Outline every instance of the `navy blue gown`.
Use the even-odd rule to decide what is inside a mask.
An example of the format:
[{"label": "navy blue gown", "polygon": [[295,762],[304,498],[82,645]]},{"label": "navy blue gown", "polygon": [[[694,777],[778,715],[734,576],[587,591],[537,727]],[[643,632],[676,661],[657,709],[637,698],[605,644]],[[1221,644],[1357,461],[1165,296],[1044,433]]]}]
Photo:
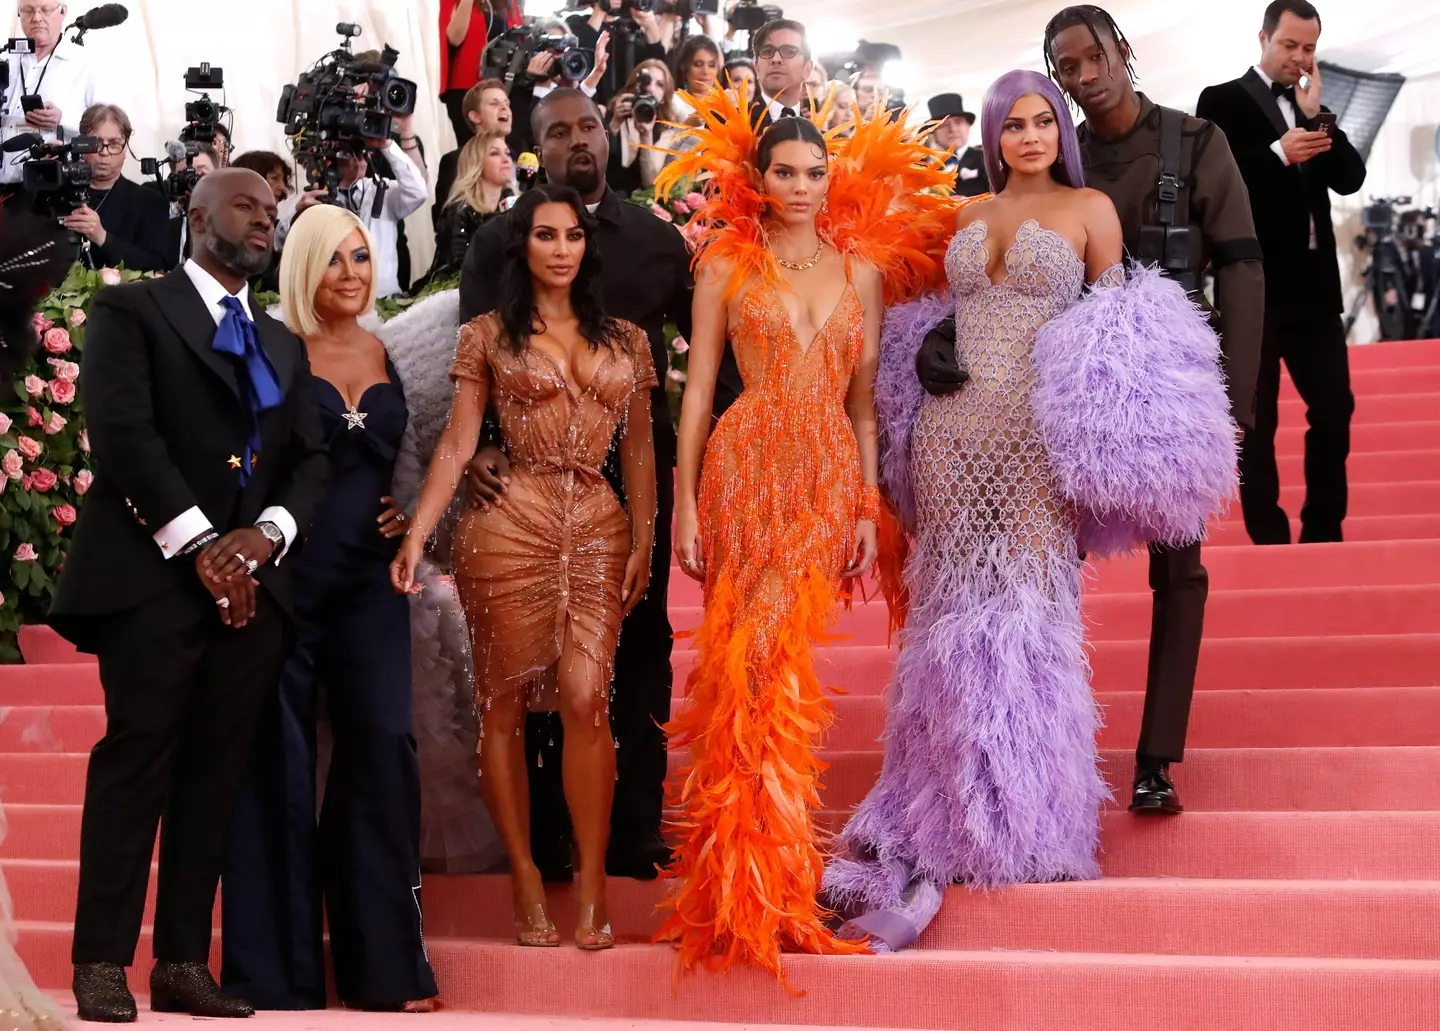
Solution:
[{"label": "navy blue gown", "polygon": [[[346,1004],[386,1008],[438,994],[423,941],[419,889],[419,774],[412,725],[411,645],[408,601],[390,586],[388,567],[401,542],[379,534],[380,498],[392,494],[393,465],[409,414],[396,373],[387,361],[388,381],[369,387],[358,405],[364,425],[350,426],[340,392],[324,379],[316,379],[332,466],[332,483],[307,536],[285,561],[293,563],[295,643],[281,676],[278,695],[259,733],[245,789],[237,802],[223,881],[222,986],[261,1009],[308,1009],[326,1007],[322,907],[328,922],[337,993]],[[316,710],[323,699],[333,736],[333,751],[317,822]]]}]

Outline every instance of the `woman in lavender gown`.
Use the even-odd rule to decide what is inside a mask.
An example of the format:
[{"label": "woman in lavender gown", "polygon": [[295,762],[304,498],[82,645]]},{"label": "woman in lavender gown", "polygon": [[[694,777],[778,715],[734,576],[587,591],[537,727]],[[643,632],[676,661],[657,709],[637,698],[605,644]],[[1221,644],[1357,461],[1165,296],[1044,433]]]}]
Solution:
[{"label": "woman in lavender gown", "polygon": [[[882,476],[913,537],[905,574],[909,608],[889,700],[884,765],[879,781],[846,827],[824,883],[832,905],[854,916],[841,935],[870,937],[877,950],[904,947],[935,916],[945,885],[958,881],[979,888],[1099,877],[1096,854],[1101,804],[1108,795],[1095,752],[1099,716],[1090,689],[1081,618],[1082,553],[1114,553],[1151,539],[1194,539],[1234,485],[1234,437],[1217,362],[1219,343],[1179,287],[1144,269],[1124,270],[1119,219],[1105,194],[1084,188],[1074,127],[1060,93],[1041,75],[1017,70],[994,83],[983,106],[984,152],[996,197],[963,208],[945,260],[950,289],[888,313],[876,394],[882,425]],[[956,393],[929,398],[918,385],[915,361],[922,338],[953,314],[957,365],[970,377]]]}]

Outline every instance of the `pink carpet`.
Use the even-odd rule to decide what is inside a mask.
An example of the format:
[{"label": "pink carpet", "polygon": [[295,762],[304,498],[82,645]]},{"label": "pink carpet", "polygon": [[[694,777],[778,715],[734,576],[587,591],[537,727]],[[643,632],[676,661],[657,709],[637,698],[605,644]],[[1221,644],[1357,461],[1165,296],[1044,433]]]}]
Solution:
[{"label": "pink carpet", "polygon": [[[1101,882],[1023,887],[986,896],[955,888],[917,950],[894,958],[788,958],[798,998],[757,973],[676,977],[671,952],[647,945],[660,885],[613,882],[613,918],[623,946],[609,954],[519,949],[509,943],[508,884],[500,877],[429,877],[424,896],[430,950],[449,1010],[429,1017],[329,1013],[261,1015],[256,1024],[282,1031],[380,1031],[381,1025],[537,1029],[637,1029],[858,1026],[1010,1031],[1041,1029],[1207,1031],[1433,1030],[1440,1027],[1440,653],[1440,341],[1365,347],[1352,351],[1357,406],[1347,544],[1276,549],[1250,548],[1236,510],[1213,528],[1207,558],[1212,588],[1187,761],[1177,775],[1189,812],[1174,821],[1137,821],[1116,804],[1103,814]],[[96,668],[42,629],[21,638],[30,666],[0,668],[0,780],[9,828],[0,859],[20,923],[20,950],[43,987],[66,988],[85,752],[104,730]],[[839,622],[845,637],[824,651],[825,670],[842,694],[828,741],[822,825],[837,827],[877,775],[889,663],[883,608],[861,604]],[[1143,560],[1098,567],[1087,602],[1096,690],[1107,714],[1100,741],[1107,780],[1123,800],[1142,708],[1149,612]],[[1287,383],[1279,444],[1288,507],[1298,511],[1303,419]],[[699,618],[700,591],[673,572],[672,614],[678,628]],[[574,919],[568,891],[553,895],[562,930]],[[141,987],[149,954],[148,932],[134,980]],[[682,679],[694,656],[679,650],[674,667]],[[174,1025],[181,1019],[145,1016],[145,1026]]]}]

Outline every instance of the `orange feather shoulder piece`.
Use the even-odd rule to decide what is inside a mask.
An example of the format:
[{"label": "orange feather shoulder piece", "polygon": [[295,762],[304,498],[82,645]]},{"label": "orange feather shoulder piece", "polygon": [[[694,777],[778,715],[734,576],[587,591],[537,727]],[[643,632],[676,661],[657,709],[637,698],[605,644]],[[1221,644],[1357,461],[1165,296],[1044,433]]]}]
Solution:
[{"label": "orange feather shoulder piece", "polygon": [[[903,118],[884,111],[870,120],[860,117],[825,134],[831,172],[825,211],[819,216],[818,229],[839,251],[875,265],[883,275],[886,304],[902,303],[943,279],[943,256],[962,200],[949,195],[952,180],[937,162],[937,153],[923,143],[923,133],[907,128]],[[664,151],[674,159],[663,168],[655,184],[657,194],[668,194],[683,182],[702,192],[706,202],[692,218],[701,224],[696,265],[722,259],[731,269],[727,293],[733,295],[755,276],[774,285],[780,280],[780,268],[766,246],[764,220],[776,205],[763,191],[755,159],[760,135],[760,114],[752,111],[746,92],[733,93],[717,88],[699,97],[681,93],[701,120],[698,126],[679,126],[674,148]]]}]

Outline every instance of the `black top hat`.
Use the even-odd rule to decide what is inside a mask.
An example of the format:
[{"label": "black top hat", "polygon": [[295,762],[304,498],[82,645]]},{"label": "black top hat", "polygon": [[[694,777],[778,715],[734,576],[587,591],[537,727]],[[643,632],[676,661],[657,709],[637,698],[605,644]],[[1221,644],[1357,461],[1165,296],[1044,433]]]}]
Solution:
[{"label": "black top hat", "polygon": [[960,117],[973,125],[976,119],[975,115],[965,109],[961,95],[953,93],[946,93],[934,96],[928,101],[929,113],[931,120],[941,120],[948,117]]}]

